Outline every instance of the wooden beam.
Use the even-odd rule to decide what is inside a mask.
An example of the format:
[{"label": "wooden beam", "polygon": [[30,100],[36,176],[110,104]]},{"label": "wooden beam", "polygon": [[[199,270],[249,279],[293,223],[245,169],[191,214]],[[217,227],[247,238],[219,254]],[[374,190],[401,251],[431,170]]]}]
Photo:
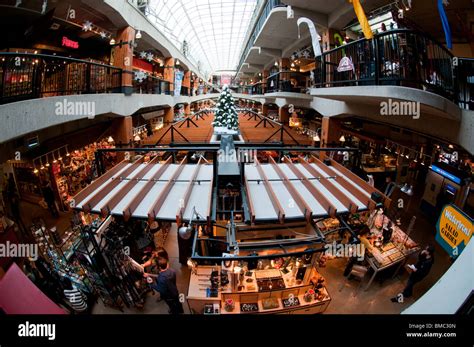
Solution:
[{"label": "wooden beam", "polygon": [[73,197],[75,207],[78,205],[89,196],[99,187],[104,183],[110,179],[126,166],[129,163],[123,160],[101,176],[95,180],[89,185],[83,189]]},{"label": "wooden beam", "polygon": [[131,164],[128,168],[121,172],[119,177],[113,177],[110,182],[103,187],[91,198],[83,204],[82,208],[84,212],[89,212],[108,194],[118,185],[122,182],[121,178],[123,177],[126,178],[143,162],[144,158],[143,156]]},{"label": "wooden beam", "polygon": [[133,213],[143,200],[144,198],[149,192],[156,182],[164,173],[168,168],[172,160],[171,155],[162,165],[149,181],[145,185],[124,209],[123,213],[125,222],[129,220]]},{"label": "wooden beam", "polygon": [[120,202],[135,185],[152,169],[155,163],[159,159],[156,157],[149,162],[149,163],[145,165],[143,169],[141,170],[128,181],[123,188],[119,190],[116,194],[100,208],[101,213],[103,217],[109,214]]},{"label": "wooden beam", "polygon": [[341,186],[347,190],[355,197],[361,202],[362,202],[367,206],[369,210],[375,209],[376,203],[359,190],[349,183],[347,179],[337,173],[329,166],[325,164],[318,158],[313,155],[311,157],[313,163],[314,163],[323,171],[330,176],[335,176],[335,181],[339,183]]},{"label": "wooden beam", "polygon": [[284,223],[285,215],[284,210],[278,200],[269,182],[267,177],[264,172],[259,161],[258,160],[256,156],[255,155],[254,161],[256,165],[257,170],[261,178],[267,193],[271,201],[273,207],[276,213],[277,213],[278,219],[280,223]]},{"label": "wooden beam", "polygon": [[282,181],[285,187],[293,197],[298,207],[303,213],[307,221],[310,221],[312,213],[312,210],[295,188],[291,182],[279,166],[271,156],[269,156],[270,162],[274,170],[275,170]]},{"label": "wooden beam", "polygon": [[253,204],[249,187],[248,182],[246,177],[244,178],[245,182],[245,187],[247,195],[248,202],[248,206],[251,218],[251,223],[252,225],[255,221],[255,217],[254,208]]},{"label": "wooden beam", "polygon": [[183,218],[183,214],[186,206],[192,193],[193,188],[194,186],[195,180],[198,174],[202,164],[202,158],[201,156],[190,179],[190,181],[182,201],[181,201],[180,199],[180,204],[182,202],[182,206],[179,206],[176,215],[176,221],[178,225],[178,227],[181,223]]},{"label": "wooden beam", "polygon": [[318,188],[310,182],[307,178],[294,164],[289,158],[285,157],[283,159],[288,165],[288,166],[293,172],[301,181],[305,187],[313,196],[319,203],[327,212],[330,217],[335,217],[337,212],[337,208],[332,204]]},{"label": "wooden beam", "polygon": [[384,203],[385,207],[389,208],[391,203],[391,199],[386,196],[377,189],[368,184],[368,183],[336,161],[330,158],[331,165],[333,166],[363,190],[367,192],[370,195],[375,192],[379,193],[384,199]]},{"label": "wooden beam", "polygon": [[165,186],[162,191],[158,196],[148,214],[149,221],[155,220],[162,206],[168,195],[182,171],[184,169],[187,158],[185,157],[180,163],[177,169],[169,181]]},{"label": "wooden beam", "polygon": [[[322,177],[322,179],[320,179],[320,183],[348,209],[352,213],[357,212],[358,206],[341,191],[335,186],[326,177]],[[302,164],[307,171],[315,177],[321,177],[321,174],[313,167],[312,167],[310,163],[303,158],[300,157],[299,159]]]}]

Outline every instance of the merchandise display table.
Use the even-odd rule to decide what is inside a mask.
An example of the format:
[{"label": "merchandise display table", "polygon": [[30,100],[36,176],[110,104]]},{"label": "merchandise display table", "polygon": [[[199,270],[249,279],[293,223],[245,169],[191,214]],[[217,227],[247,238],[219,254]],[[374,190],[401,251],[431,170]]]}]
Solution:
[{"label": "merchandise display table", "polygon": [[[384,245],[376,246],[376,238],[366,235],[360,236],[360,240],[367,250],[365,257],[368,263],[374,272],[365,288],[367,291],[378,273],[397,264],[399,265],[395,273],[396,275],[409,256],[420,250],[417,244],[404,232],[398,226],[393,226],[393,233],[390,241]],[[371,230],[371,233],[376,233],[376,230]]]}]

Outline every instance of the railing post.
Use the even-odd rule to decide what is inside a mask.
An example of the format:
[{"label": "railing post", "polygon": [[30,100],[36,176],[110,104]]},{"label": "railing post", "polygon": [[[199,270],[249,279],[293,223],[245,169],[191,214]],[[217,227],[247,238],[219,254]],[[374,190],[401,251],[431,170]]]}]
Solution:
[{"label": "railing post", "polygon": [[91,82],[92,78],[91,74],[92,74],[91,64],[86,64],[86,93],[91,93]]},{"label": "railing post", "polygon": [[[375,81],[375,85],[379,85],[380,71],[381,65],[380,67],[380,63],[379,46],[378,37],[376,34],[372,40],[371,40],[373,43],[373,47],[375,51],[375,77],[374,75]],[[370,40],[369,42],[369,46],[371,44]]]}]

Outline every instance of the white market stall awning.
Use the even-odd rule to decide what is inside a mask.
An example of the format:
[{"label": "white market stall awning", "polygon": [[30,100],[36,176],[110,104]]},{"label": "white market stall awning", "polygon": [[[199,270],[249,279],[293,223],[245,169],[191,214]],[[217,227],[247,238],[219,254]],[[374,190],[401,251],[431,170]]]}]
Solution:
[{"label": "white market stall awning", "polygon": [[123,161],[104,174],[76,195],[72,200],[72,206],[76,209],[86,212],[97,213],[104,215],[110,215],[122,216],[127,220],[132,217],[149,219],[187,221],[197,216],[193,214],[193,209],[203,218],[210,218],[211,197],[213,182],[213,165],[205,164],[202,159],[196,164],[186,164],[184,159],[178,164],[171,164],[171,157],[160,163],[157,157],[148,162],[144,162],[144,156],[133,162]]},{"label": "white market stall awning", "polygon": [[334,216],[341,213],[352,213],[375,208],[376,204],[371,198],[373,192],[381,193],[356,175],[332,159],[330,166],[324,163],[315,156],[311,156],[309,161],[299,157],[299,163],[293,163],[290,159],[285,157],[282,163],[278,164],[270,157],[270,164],[262,164],[255,158],[255,163],[245,165],[245,184],[248,197],[250,214],[252,222],[280,221],[298,219],[307,219],[311,217],[321,217]]}]

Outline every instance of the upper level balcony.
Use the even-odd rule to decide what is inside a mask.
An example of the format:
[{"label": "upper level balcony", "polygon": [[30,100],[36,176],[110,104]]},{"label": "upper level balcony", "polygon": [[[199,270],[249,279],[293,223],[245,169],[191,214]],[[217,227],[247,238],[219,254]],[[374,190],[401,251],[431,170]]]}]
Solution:
[{"label": "upper level balcony", "polygon": [[458,105],[463,109],[474,110],[474,59],[454,57],[445,47],[426,35],[422,33],[404,29],[398,29],[376,34],[373,40],[361,39],[325,52],[315,60],[315,68],[312,72],[302,73],[286,70],[271,74],[259,84],[255,84],[249,92],[253,94],[276,92],[308,93],[309,87],[318,88],[367,86],[398,86],[410,88],[414,88],[439,95]]}]

